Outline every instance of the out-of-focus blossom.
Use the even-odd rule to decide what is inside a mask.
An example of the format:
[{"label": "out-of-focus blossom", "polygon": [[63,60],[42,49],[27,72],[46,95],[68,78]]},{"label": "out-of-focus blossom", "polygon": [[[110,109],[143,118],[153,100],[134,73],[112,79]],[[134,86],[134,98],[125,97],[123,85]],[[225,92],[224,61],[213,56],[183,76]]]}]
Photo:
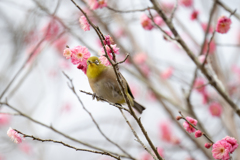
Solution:
[{"label": "out-of-focus blossom", "polygon": [[155,94],[150,90],[148,91],[146,96],[149,101],[155,101],[157,99]]},{"label": "out-of-focus blossom", "polygon": [[157,146],[157,150],[159,154],[163,159],[164,157],[164,150],[162,148],[158,147]]},{"label": "out-of-focus blossom", "polygon": [[154,22],[159,26],[162,26],[164,23],[163,19],[159,16],[155,16],[154,18]]},{"label": "out-of-focus blossom", "polygon": [[140,19],[141,21],[141,23],[142,27],[146,30],[152,30],[154,26],[153,27],[152,22],[150,18],[145,14],[143,14]]},{"label": "out-of-focus blossom", "polygon": [[88,0],[88,4],[92,10],[95,10],[99,8],[102,8],[107,6],[107,4],[106,0]]},{"label": "out-of-focus blossom", "polygon": [[186,7],[191,7],[193,3],[193,1],[191,0],[180,0],[180,4]]},{"label": "out-of-focus blossom", "polygon": [[57,37],[57,36],[60,31],[60,26],[58,22],[56,21],[58,20],[52,19],[43,29],[44,35],[46,40],[52,40]]},{"label": "out-of-focus blossom", "polygon": [[232,147],[231,144],[230,144],[225,140],[220,140],[213,144],[212,149],[212,154],[215,159],[220,159],[229,160],[230,158],[229,154]]},{"label": "out-of-focus blossom", "polygon": [[197,138],[201,137],[203,133],[199,130],[198,129],[195,133],[195,138]]},{"label": "out-of-focus blossom", "polygon": [[69,63],[65,60],[61,59],[59,62],[59,64],[60,68],[65,69],[70,69],[71,67],[70,63]]},{"label": "out-of-focus blossom", "polygon": [[[142,154],[140,160],[154,160],[152,156],[148,153],[144,153],[143,156]],[[164,157],[164,150],[162,148],[158,147],[157,146],[157,150],[159,154],[163,159]]]},{"label": "out-of-focus blossom", "polygon": [[112,37],[109,36],[111,35],[106,35],[108,36],[105,36],[104,44],[107,45],[114,45],[115,44],[112,38]]},{"label": "out-of-focus blossom", "polygon": [[[198,60],[202,63],[203,63],[206,57],[206,55],[200,55],[198,58]],[[207,64],[207,61],[206,62]]]},{"label": "out-of-focus blossom", "polygon": [[163,11],[167,14],[171,14],[174,8],[174,4],[173,3],[164,1],[165,2],[163,2],[160,4]]},{"label": "out-of-focus blossom", "polygon": [[201,93],[202,95],[203,100],[202,101],[203,104],[207,104],[209,101],[209,95],[206,91]]},{"label": "out-of-focus blossom", "polygon": [[[186,130],[187,132],[191,133],[195,132],[196,129],[191,126],[186,120],[183,124],[183,126]],[[190,117],[186,117],[186,118],[192,125],[196,126],[197,124],[197,120],[194,119]]]},{"label": "out-of-focus blossom", "polygon": [[209,149],[212,145],[211,143],[205,143],[205,146],[204,144],[205,148]]},{"label": "out-of-focus blossom", "polygon": [[160,74],[162,75],[160,75],[162,79],[166,79],[165,80],[170,78],[172,75],[174,70],[173,67],[170,67],[166,69]]},{"label": "out-of-focus blossom", "polygon": [[116,31],[115,32],[115,36],[118,38],[124,37],[126,35],[124,29],[120,28]]},{"label": "out-of-focus blossom", "polygon": [[7,132],[7,134],[11,139],[12,140],[16,143],[18,144],[23,142],[21,141],[25,139],[23,138],[14,130],[10,127]]},{"label": "out-of-focus blossom", "polygon": [[172,139],[172,131],[170,127],[171,125],[169,121],[163,121],[162,123],[161,121],[159,128],[160,126],[161,139],[162,141],[169,142],[170,143]]},{"label": "out-of-focus blossom", "polygon": [[146,61],[148,57],[146,53],[140,52],[142,53],[138,53],[134,55],[133,60],[136,64],[144,64]]},{"label": "out-of-focus blossom", "polygon": [[191,15],[190,19],[192,20],[196,20],[198,17],[199,11],[195,10],[191,13]]},{"label": "out-of-focus blossom", "polygon": [[[116,44],[114,45],[109,45],[112,47],[113,51],[115,54],[119,54],[119,48],[117,48]],[[111,55],[112,53],[111,48],[106,45],[105,44],[106,53],[107,51],[108,55]],[[104,47],[102,47],[99,53],[101,55],[105,55],[105,52]]]},{"label": "out-of-focus blossom", "polygon": [[72,104],[68,102],[66,102],[66,104],[65,102],[61,108],[61,112],[63,113],[67,113],[71,111],[72,109]]},{"label": "out-of-focus blossom", "polygon": [[143,73],[146,77],[149,77],[150,71],[151,71],[149,67],[145,64],[141,64],[143,65],[140,65],[140,68]]},{"label": "out-of-focus blossom", "polygon": [[196,79],[194,83],[194,88],[200,93],[206,92],[205,91],[206,87],[205,89],[206,86],[204,86],[205,84],[205,80],[202,78],[196,78]]},{"label": "out-of-focus blossom", "polygon": [[163,35],[163,38],[168,41],[169,37],[167,37],[170,36],[171,37],[173,35],[171,31],[165,31],[167,34],[168,36],[165,36],[167,35]]},{"label": "out-of-focus blossom", "polygon": [[1,114],[0,112],[0,127],[5,125],[9,124],[10,120],[10,116],[5,114]]},{"label": "out-of-focus blossom", "polygon": [[68,37],[64,36],[62,36],[62,37],[56,40],[53,45],[57,50],[59,53],[62,53],[62,49],[63,51],[68,41]]},{"label": "out-of-focus blossom", "polygon": [[[214,41],[211,41],[209,45],[209,54],[213,54],[214,53],[216,49],[216,45]],[[208,45],[209,42],[207,40],[204,45],[203,52],[205,55],[207,53]]]},{"label": "out-of-focus blossom", "polygon": [[232,23],[231,19],[225,16],[221,16],[218,20],[216,30],[218,33],[222,33],[223,34],[228,32],[230,28],[231,23]]},{"label": "out-of-focus blossom", "polygon": [[24,38],[24,42],[27,44],[33,44],[37,42],[38,42],[39,38],[39,34],[38,34],[37,30],[30,30],[32,31],[28,32]]},{"label": "out-of-focus blossom", "polygon": [[[104,64],[106,66],[112,65],[111,64],[105,56],[100,56],[99,59],[103,65]],[[112,55],[109,55],[109,58],[112,59]]]},{"label": "out-of-focus blossom", "polygon": [[[201,25],[204,31],[206,32],[208,24],[206,23],[202,23]],[[213,33],[214,30],[212,26],[210,26],[209,31],[209,33]]]},{"label": "out-of-focus blossom", "polygon": [[230,153],[232,153],[237,149],[238,145],[237,140],[236,139],[232,137],[227,136],[224,138],[222,139],[225,140],[232,146],[230,150],[229,149]]},{"label": "out-of-focus blossom", "polygon": [[212,102],[209,107],[210,112],[212,116],[215,116],[220,117],[222,112],[222,106],[217,102]]},{"label": "out-of-focus blossom", "polygon": [[90,29],[90,24],[88,22],[86,17],[85,16],[81,16],[79,20],[80,25],[83,30],[85,31],[89,31]]},{"label": "out-of-focus blossom", "polygon": [[66,48],[63,52],[63,56],[67,59],[70,59],[72,54],[71,49],[70,48]]},{"label": "out-of-focus blossom", "polygon": [[28,143],[24,142],[19,145],[20,150],[27,154],[30,154],[31,152],[31,147]]},{"label": "out-of-focus blossom", "polygon": [[84,66],[87,66],[87,62],[86,62],[89,57],[90,57],[90,53],[86,47],[82,46],[77,46],[72,49],[71,50],[72,54],[71,56],[71,60],[74,65],[80,64]]}]

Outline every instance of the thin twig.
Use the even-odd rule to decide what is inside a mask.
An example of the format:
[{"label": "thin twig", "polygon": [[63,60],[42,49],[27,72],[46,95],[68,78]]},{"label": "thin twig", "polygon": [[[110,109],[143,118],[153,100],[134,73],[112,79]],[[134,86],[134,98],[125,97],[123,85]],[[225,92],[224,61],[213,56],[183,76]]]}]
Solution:
[{"label": "thin twig", "polygon": [[207,51],[206,55],[202,64],[202,67],[204,67],[204,66],[207,61],[208,56],[209,54],[210,48],[210,44],[212,41],[216,32],[215,29],[211,37],[209,42],[208,43],[207,47]]},{"label": "thin twig", "polygon": [[43,139],[36,137],[32,135],[28,135],[21,132],[15,129],[14,129],[16,132],[22,135],[23,135],[24,138],[32,138],[34,140],[44,142],[51,142],[61,144],[69,148],[71,148],[77,151],[82,151],[94,153],[108,156],[112,157],[119,160],[122,159],[118,156],[116,156],[108,152],[103,152],[97,151],[86,149],[78,148],[70,145],[61,141],[58,141],[50,139]]},{"label": "thin twig", "polygon": [[174,8],[172,12],[169,20],[172,22],[173,18],[178,6],[178,0],[176,0],[175,3],[175,4]]},{"label": "thin twig", "polygon": [[149,7],[141,9],[129,10],[124,10],[126,11],[120,10],[118,10],[113,8],[109,6],[105,7],[112,11],[120,13],[128,13],[139,12],[143,12],[150,9],[153,9],[153,7]]}]

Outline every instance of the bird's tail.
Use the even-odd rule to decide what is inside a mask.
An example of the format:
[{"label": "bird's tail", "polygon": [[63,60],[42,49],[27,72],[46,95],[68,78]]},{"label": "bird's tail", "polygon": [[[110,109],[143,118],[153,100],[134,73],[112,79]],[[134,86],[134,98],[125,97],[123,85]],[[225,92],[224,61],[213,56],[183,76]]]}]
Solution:
[{"label": "bird's tail", "polygon": [[143,111],[144,109],[145,111],[145,106],[144,108],[141,104],[137,103],[134,99],[134,103],[133,107],[141,114]]}]

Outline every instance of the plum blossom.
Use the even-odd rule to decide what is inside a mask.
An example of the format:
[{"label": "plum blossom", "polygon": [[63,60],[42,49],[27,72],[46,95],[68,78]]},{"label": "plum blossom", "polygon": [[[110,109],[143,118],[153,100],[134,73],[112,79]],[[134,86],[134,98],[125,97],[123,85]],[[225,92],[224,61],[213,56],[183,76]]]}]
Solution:
[{"label": "plum blossom", "polygon": [[44,27],[43,27],[42,31],[43,31],[46,38],[46,40],[51,40],[55,38],[58,34],[60,31],[60,26],[58,22],[54,18]]},{"label": "plum blossom", "polygon": [[[186,130],[187,132],[191,133],[195,132],[196,129],[191,126],[186,120],[183,124],[183,126]],[[192,125],[196,126],[197,122],[198,121],[190,117],[186,117],[186,118]]]},{"label": "plum blossom", "polygon": [[220,117],[222,112],[222,106],[217,102],[212,102],[209,107],[210,112],[212,116]]},{"label": "plum blossom", "polygon": [[218,20],[216,30],[218,33],[222,33],[223,34],[228,32],[230,28],[231,23],[232,23],[231,19],[225,16],[221,16]]},{"label": "plum blossom", "polygon": [[109,36],[111,35],[106,35],[108,36],[105,36],[104,44],[107,45],[114,45],[115,44],[112,38],[112,37]]},{"label": "plum blossom", "polygon": [[193,1],[191,0],[180,0],[180,4],[186,7],[191,7],[193,3]]},{"label": "plum blossom", "polygon": [[[202,23],[201,25],[204,31],[208,30],[207,29],[208,24],[206,23]],[[209,33],[213,33],[214,30],[212,26],[210,26],[209,31]]]},{"label": "plum blossom", "polygon": [[232,148],[231,144],[230,144],[225,140],[220,140],[213,144],[212,149],[212,154],[215,159],[220,159],[229,160],[230,158],[229,153]]},{"label": "plum blossom", "polygon": [[222,139],[225,140],[232,146],[230,150],[229,149],[230,153],[233,153],[238,146],[237,141],[236,139],[232,137],[227,136],[224,138]]},{"label": "plum blossom", "polygon": [[[214,41],[211,41],[209,45],[209,54],[213,54],[214,53],[216,49],[216,45]],[[208,45],[209,42],[207,40],[204,45],[203,52],[205,55],[207,53]]]},{"label": "plum blossom", "polygon": [[63,51],[67,43],[68,39],[68,37],[64,36],[62,36],[62,37],[56,40],[53,45],[54,45],[54,46],[57,50],[60,54],[62,51],[62,49]]},{"label": "plum blossom", "polygon": [[205,148],[209,149],[212,145],[212,143],[205,143],[204,147],[205,145]]},{"label": "plum blossom", "polygon": [[140,52],[142,53],[138,53],[134,55],[133,60],[136,64],[144,64],[146,61],[148,57],[146,53]]},{"label": "plum blossom", "polygon": [[86,47],[82,46],[77,46],[72,49],[71,50],[72,55],[71,56],[71,60],[74,65],[76,65],[80,63],[84,66],[88,65],[87,64],[87,62],[86,62],[89,57],[90,57],[90,53]]},{"label": "plum blossom", "polygon": [[96,9],[100,8],[100,9],[107,6],[107,4],[106,0],[88,0],[88,4],[92,10],[96,10]]},{"label": "plum blossom", "polygon": [[89,31],[90,29],[90,24],[88,22],[86,17],[85,16],[81,16],[79,20],[80,25],[83,30],[85,31]]},{"label": "plum blossom", "polygon": [[140,18],[142,27],[146,30],[152,30],[154,26],[153,27],[152,22],[150,18],[145,14],[143,14]]},{"label": "plum blossom", "polygon": [[171,142],[172,135],[172,131],[170,127],[170,122],[166,121],[162,121],[164,122],[161,122],[159,128],[160,126],[161,136],[161,140],[168,142]]},{"label": "plum blossom", "polygon": [[[117,48],[116,44],[114,45],[109,45],[112,47],[113,51],[115,54],[119,54],[119,48]],[[109,56],[112,52],[111,49],[109,46],[105,45],[105,48]],[[104,47],[102,47],[99,53],[101,55],[105,55]]]},{"label": "plum blossom", "polygon": [[87,64],[83,63],[79,63],[81,64],[78,64],[77,68],[81,70],[86,74],[87,70]]},{"label": "plum blossom", "polygon": [[22,142],[23,139],[24,141],[24,138],[23,138],[14,130],[10,127],[7,132],[7,134],[11,139],[12,140],[16,143],[18,144]]},{"label": "plum blossom", "polygon": [[167,79],[171,77],[173,73],[173,69],[174,71],[173,67],[170,67],[166,69],[161,73],[160,77],[161,75],[161,78],[166,80]]},{"label": "plum blossom", "polygon": [[166,14],[171,14],[174,8],[174,4],[173,3],[164,1],[164,2],[161,3],[161,7]]},{"label": "plum blossom", "polygon": [[190,19],[192,20],[196,20],[198,17],[199,11],[195,10],[191,13],[191,15]]},{"label": "plum blossom", "polygon": [[155,16],[154,18],[154,22],[159,26],[162,26],[164,23],[163,19],[159,16]]},{"label": "plum blossom", "polygon": [[198,129],[195,133],[195,138],[197,138],[201,137],[203,133],[199,130]]},{"label": "plum blossom", "polygon": [[205,84],[205,80],[202,78],[196,78],[196,79],[194,83],[194,88],[200,93],[204,93],[206,91],[206,87],[203,85]]},{"label": "plum blossom", "polygon": [[0,126],[3,126],[9,124],[10,118],[10,116],[5,114],[0,114]]},{"label": "plum blossom", "polygon": [[[99,57],[99,59],[103,65],[104,64],[106,66],[112,65],[111,64],[106,57],[102,55],[102,56]],[[112,59],[112,57],[113,56],[109,55],[109,58]]]},{"label": "plum blossom", "polygon": [[63,55],[66,59],[70,59],[72,54],[71,49],[70,48],[66,48],[63,53]]}]

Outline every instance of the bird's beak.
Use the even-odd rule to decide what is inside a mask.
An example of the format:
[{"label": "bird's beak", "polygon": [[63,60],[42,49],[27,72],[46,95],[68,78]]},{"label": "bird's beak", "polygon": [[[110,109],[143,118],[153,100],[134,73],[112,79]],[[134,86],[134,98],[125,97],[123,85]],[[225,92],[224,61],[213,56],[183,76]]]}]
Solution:
[{"label": "bird's beak", "polygon": [[87,62],[90,64],[92,64],[92,62],[90,61]]}]

